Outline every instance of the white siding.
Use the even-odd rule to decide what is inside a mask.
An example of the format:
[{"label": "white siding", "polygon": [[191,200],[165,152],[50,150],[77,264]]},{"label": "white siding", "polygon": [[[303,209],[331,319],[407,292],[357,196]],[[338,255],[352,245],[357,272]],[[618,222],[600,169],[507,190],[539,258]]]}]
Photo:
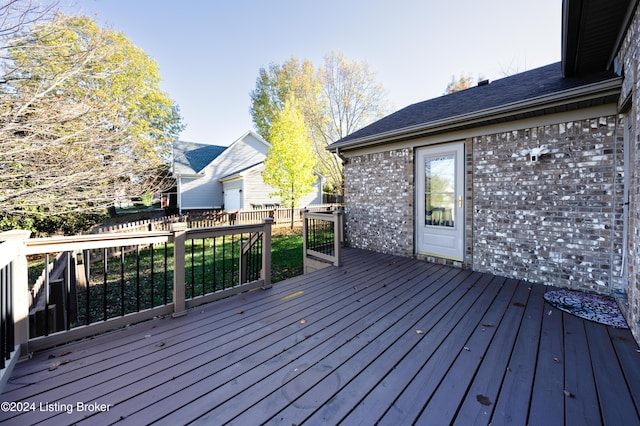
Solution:
[{"label": "white siding", "polygon": [[[270,195],[276,191],[275,189],[265,184],[262,178],[262,173],[264,170],[264,164],[261,165],[247,172],[244,177],[244,190],[245,208],[250,208],[250,204],[282,204],[279,197]],[[314,185],[314,191],[304,197],[298,205],[305,206],[313,204],[321,204],[322,200],[322,182],[319,177]]]},{"label": "white siding", "polygon": [[222,191],[222,187],[217,180],[232,173],[260,162],[266,158],[268,147],[263,143],[255,138],[250,133],[245,137],[235,142],[208,166],[205,169],[209,176],[218,183],[217,190],[212,193],[212,203],[221,206],[224,202]]},{"label": "white siding", "polygon": [[300,202],[300,206],[306,206],[314,204],[322,204],[322,188],[323,180],[319,177],[313,185],[314,191],[302,198]]},{"label": "white siding", "polygon": [[214,202],[213,192],[220,191],[222,190],[217,188],[221,186],[219,182],[206,179],[206,177],[196,178],[190,178],[180,177],[180,206],[182,210],[189,209],[209,209],[221,206],[221,203],[217,205]]},{"label": "white siding", "polygon": [[276,196],[272,196],[270,195],[276,191],[274,189],[263,182],[262,173],[264,170],[264,164],[261,165],[247,172],[244,177],[245,199],[246,205],[245,203],[246,208],[251,208],[251,204],[280,204],[280,199]]}]

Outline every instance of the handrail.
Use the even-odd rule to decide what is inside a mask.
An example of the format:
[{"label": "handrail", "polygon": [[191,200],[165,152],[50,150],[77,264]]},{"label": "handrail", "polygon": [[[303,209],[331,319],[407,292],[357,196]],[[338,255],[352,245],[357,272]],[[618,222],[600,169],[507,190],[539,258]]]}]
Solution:
[{"label": "handrail", "polygon": [[0,243],[0,269],[4,268],[13,262],[16,256],[17,250],[20,246],[20,243],[16,241],[7,241]]},{"label": "handrail", "polygon": [[255,232],[263,227],[263,223],[258,224],[232,225],[212,227],[189,228],[186,233],[192,238],[202,238],[203,236],[212,237],[235,234]]},{"label": "handrail", "polygon": [[124,245],[133,245],[152,244],[172,241],[172,231],[153,231],[151,232],[121,233],[115,234],[92,234],[72,236],[56,237],[48,237],[29,239],[25,241],[27,255],[40,254],[63,251],[82,250],[101,248],[107,248],[120,247]]},{"label": "handrail", "polygon": [[[24,354],[100,333],[161,315],[183,315],[189,307],[256,288],[269,288],[271,284],[271,218],[266,218],[259,224],[186,229],[186,224],[174,223],[171,231],[156,231],[109,234],[94,234],[58,237],[32,238],[20,231],[0,232],[0,270],[9,264],[12,271],[12,291],[14,295],[16,322],[15,342]],[[192,295],[190,299],[185,299],[185,270],[190,267],[185,260],[185,244],[194,239],[209,239],[238,234],[251,236],[227,239],[241,242],[237,261],[228,267],[237,269],[231,274],[234,285],[223,285],[223,291],[214,291],[204,297]],[[27,256],[43,255],[47,263],[51,253],[68,253],[66,270],[55,283],[47,277],[42,301],[30,311]],[[142,297],[142,290],[134,287],[144,280],[141,274],[148,274],[144,285],[151,281],[151,296],[145,288],[145,298],[151,297],[150,305],[137,303],[132,312],[124,307],[131,297]],[[54,285],[62,291],[62,298],[56,298],[64,310],[64,328],[52,327],[58,307],[49,304]],[[153,276],[164,275],[164,291],[169,291],[169,299],[164,295],[164,302],[153,303],[154,295]],[[67,308],[81,304],[75,295],[84,292],[82,310],[84,320],[79,324],[80,317],[71,324],[69,319],[81,314],[68,313]],[[38,309],[44,310],[38,314],[44,321],[43,336],[36,337],[29,335]],[[93,312],[89,318],[89,302],[100,297],[99,305],[104,311],[96,321]],[[111,307],[111,293],[122,291],[123,297],[117,296],[122,306]],[[133,278],[125,278],[124,264],[133,267]],[[123,270],[121,278],[106,267],[116,265]],[[97,283],[91,273],[104,274],[104,281]],[[256,252],[246,245],[260,243]],[[133,258],[133,266],[124,259],[129,255]],[[147,265],[140,268],[142,254]],[[167,270],[169,274],[170,286],[166,286]],[[154,263],[164,270],[154,271]],[[125,291],[132,284],[135,289]],[[252,269],[247,271],[248,263]]]}]

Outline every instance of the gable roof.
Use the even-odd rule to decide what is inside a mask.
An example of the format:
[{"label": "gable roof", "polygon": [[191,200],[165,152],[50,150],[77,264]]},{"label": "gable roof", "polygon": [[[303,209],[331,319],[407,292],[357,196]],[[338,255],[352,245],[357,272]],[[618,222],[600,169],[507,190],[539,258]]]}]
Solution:
[{"label": "gable roof", "polygon": [[182,175],[189,174],[193,175],[198,174],[209,164],[223,152],[227,147],[223,146],[211,145],[191,142],[179,141],[175,141],[173,145],[173,175]]},{"label": "gable roof", "polygon": [[354,148],[416,137],[423,135],[440,133],[510,120],[518,119],[598,105],[616,101],[620,91],[621,79],[613,72],[605,71],[583,76],[563,78],[561,62],[559,62],[497,80],[488,84],[478,86],[411,105],[387,116],[329,145],[330,150]]}]

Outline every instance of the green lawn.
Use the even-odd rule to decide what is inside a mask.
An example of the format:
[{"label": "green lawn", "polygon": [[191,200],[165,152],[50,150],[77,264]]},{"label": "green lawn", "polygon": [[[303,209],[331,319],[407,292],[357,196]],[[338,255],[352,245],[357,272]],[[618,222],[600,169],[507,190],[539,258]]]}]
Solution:
[{"label": "green lawn", "polygon": [[301,231],[293,231],[287,234],[274,235],[272,239],[272,272],[271,276],[274,283],[280,281],[299,275],[303,274],[303,239]]},{"label": "green lawn", "polygon": [[[185,268],[186,294],[187,298],[206,293],[225,288],[239,284],[238,276],[240,243],[248,238],[248,234],[240,236],[222,238],[199,240],[192,241],[188,240],[186,246],[186,263]],[[271,282],[273,283],[302,274],[303,270],[302,248],[303,244],[301,231],[289,230],[277,230],[272,237],[272,261]],[[260,255],[258,253],[249,256],[249,281],[259,278]],[[257,269],[251,266],[257,262]],[[215,264],[212,259],[216,259]]]}]

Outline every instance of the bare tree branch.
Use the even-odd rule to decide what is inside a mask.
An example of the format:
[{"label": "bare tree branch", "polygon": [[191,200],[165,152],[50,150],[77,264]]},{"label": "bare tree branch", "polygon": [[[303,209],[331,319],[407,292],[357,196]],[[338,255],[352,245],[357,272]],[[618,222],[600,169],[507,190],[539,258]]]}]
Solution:
[{"label": "bare tree branch", "polygon": [[62,212],[96,210],[111,205],[118,199],[166,189],[171,183],[168,179],[167,166],[163,163],[171,141],[181,129],[178,108],[159,89],[159,76],[156,64],[120,34],[100,28],[88,18],[46,15],[54,8],[38,9],[30,1],[14,0],[0,9],[0,20],[5,26],[0,29],[2,59],[0,68],[0,214],[58,214]]}]

